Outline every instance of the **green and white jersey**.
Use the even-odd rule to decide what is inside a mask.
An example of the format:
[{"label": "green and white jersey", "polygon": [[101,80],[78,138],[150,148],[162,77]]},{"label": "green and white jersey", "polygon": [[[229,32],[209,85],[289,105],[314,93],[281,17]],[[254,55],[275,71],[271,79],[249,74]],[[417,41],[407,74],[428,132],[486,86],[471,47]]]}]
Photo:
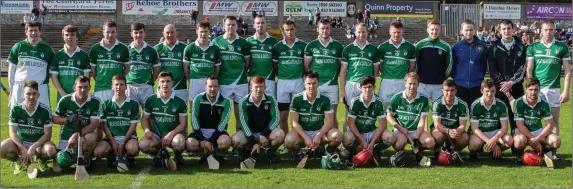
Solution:
[{"label": "green and white jersey", "polygon": [[540,79],[541,88],[560,88],[560,76],[561,72],[562,64],[564,60],[571,60],[569,49],[565,43],[556,41],[555,42],[555,38],[552,43],[548,46],[540,42],[536,42],[530,45],[527,50],[527,59],[534,59],[534,66],[533,77]]},{"label": "green and white jersey", "polygon": [[329,82],[329,85],[338,85],[338,76],[339,60],[342,56],[342,53],[344,48],[343,44],[337,41],[332,38],[330,38],[329,42],[325,45],[321,43],[318,39],[312,41],[308,43],[305,49],[305,58],[312,58],[311,69],[319,73],[319,84],[322,85]]},{"label": "green and white jersey", "polygon": [[133,42],[129,47],[130,57],[130,66],[131,64],[130,70],[126,78],[128,84],[143,84],[154,85],[153,74],[152,67],[159,67],[160,65],[158,52],[152,47],[145,42],[144,41],[143,47],[139,50],[137,50]]},{"label": "green and white jersey", "polygon": [[39,140],[44,134],[44,128],[52,127],[52,118],[51,113],[49,108],[43,104],[37,101],[35,108],[33,112],[28,112],[25,107],[22,103],[15,106],[11,109],[9,117],[9,126],[17,127],[17,134],[20,140],[27,142],[35,142]]},{"label": "green and white jersey", "polygon": [[251,53],[249,77],[261,76],[268,80],[273,80],[274,82],[275,76],[274,65],[272,55],[272,48],[278,41],[277,39],[271,36],[267,32],[265,39],[261,40],[257,39],[256,36],[252,36],[246,39],[251,46],[250,53]]},{"label": "green and white jersey", "polygon": [[189,64],[189,79],[195,79],[206,78],[210,76],[215,76],[215,67],[221,65],[220,61],[221,53],[219,47],[215,46],[212,41],[206,49],[201,48],[197,41],[190,44],[185,48],[184,53],[184,63]]},{"label": "green and white jersey", "polygon": [[54,52],[51,46],[47,44],[42,40],[40,39],[39,43],[35,45],[30,44],[27,39],[25,39],[15,44],[12,48],[9,54],[8,58],[8,62],[16,66],[16,71],[14,77],[14,81],[19,82],[23,82],[27,80],[32,80],[36,81],[40,84],[46,84],[49,82],[49,78],[48,71],[54,55]]},{"label": "green and white jersey", "polygon": [[50,74],[57,75],[59,81],[64,91],[68,94],[74,92],[73,87],[76,78],[85,74],[91,72],[90,61],[88,53],[82,50],[78,46],[72,54],[67,53],[66,47],[65,47],[55,53],[55,54],[50,67]]},{"label": "green and white jersey", "polygon": [[411,43],[402,38],[401,42],[398,46],[394,45],[391,40],[386,41],[378,46],[379,57],[382,63],[382,79],[404,79],[405,75],[408,73],[409,69],[410,62],[416,60],[417,52],[416,47]]},{"label": "green and white jersey", "polygon": [[540,96],[537,101],[536,104],[532,105],[528,104],[526,99],[526,95],[514,100],[514,105],[515,111],[514,113],[516,121],[523,121],[525,125],[529,130],[531,132],[535,131],[544,127],[542,125],[541,119],[548,120],[552,120],[553,118],[552,114],[551,109],[548,102],[546,101]]},{"label": "green and white jersey", "polygon": [[347,117],[356,118],[355,124],[357,128],[360,133],[366,133],[371,132],[376,130],[376,124],[377,120],[382,118],[386,118],[384,103],[378,99],[376,95],[373,96],[369,103],[365,103],[362,95],[359,96],[352,99],[350,106],[350,110]]},{"label": "green and white jersey", "polygon": [[273,56],[273,60],[277,62],[278,66],[278,79],[283,80],[290,80],[301,79],[303,75],[304,69],[304,51],[307,44],[303,41],[297,38],[292,46],[289,46],[284,39],[274,45],[272,50]]},{"label": "green and white jersey", "polygon": [[480,97],[473,102],[471,106],[471,110],[470,123],[479,123],[479,129],[483,132],[488,132],[497,130],[501,128],[501,121],[508,121],[508,112],[506,104],[502,101],[496,98],[493,101],[491,107],[486,107],[483,97]]},{"label": "green and white jersey", "polygon": [[306,94],[306,90],[302,92],[295,95],[290,106],[290,112],[295,112],[299,113],[299,118],[298,122],[301,126],[303,130],[308,131],[315,131],[320,130],[323,126],[325,122],[325,114],[334,114],[329,98],[319,93],[317,94],[317,98],[312,102],[309,101]]},{"label": "green and white jersey", "polygon": [[454,129],[460,127],[460,121],[468,120],[469,113],[468,107],[466,103],[462,100],[457,97],[454,97],[454,101],[452,106],[450,107],[447,106],[444,98],[442,97],[441,99],[433,103],[432,111],[434,120],[439,120],[441,124],[450,129]]},{"label": "green and white jersey", "polygon": [[[152,124],[149,129],[155,134],[160,136],[164,136],[176,128],[180,124],[179,117],[183,116],[187,117],[187,106],[186,101],[176,96],[172,93],[170,97],[165,101],[161,98],[159,94],[151,96],[146,100],[144,110],[144,115],[150,115]],[[160,133],[156,130],[158,129]]]},{"label": "green and white jersey", "polygon": [[242,84],[247,84],[247,76],[245,64],[245,58],[250,58],[250,51],[251,45],[245,39],[241,38],[237,35],[232,41],[227,40],[224,35],[218,37],[213,40],[213,44],[219,47],[221,52],[221,65],[219,73],[219,81],[221,85]]},{"label": "green and white jersey", "polygon": [[360,82],[360,79],[364,76],[373,76],[374,72],[374,66],[378,65],[380,64],[378,55],[377,54],[377,48],[366,40],[366,44],[364,48],[360,48],[355,40],[353,43],[345,47],[342,54],[342,64],[348,65],[347,69],[346,78],[347,81]]},{"label": "green and white jersey", "polygon": [[426,97],[422,96],[418,93],[413,101],[409,101],[406,96],[406,92],[404,91],[395,94],[391,99],[387,111],[387,113],[395,115],[395,119],[402,124],[403,127],[410,131],[416,131],[417,127],[422,116],[427,116],[429,111],[429,101]]},{"label": "green and white jersey", "polygon": [[157,44],[154,48],[158,53],[159,55],[161,67],[161,71],[167,71],[173,73],[173,90],[183,90],[187,89],[187,84],[183,68],[183,54],[185,49],[187,45],[178,41],[176,41],[174,46],[171,49],[165,42]]},{"label": "green and white jersey", "polygon": [[[136,101],[126,98],[123,103],[119,104],[116,102],[115,98],[111,98],[111,100],[106,100],[102,105],[102,115],[100,115],[100,121],[106,122],[108,127],[110,131],[113,136],[125,136],[130,128],[131,124],[135,123],[136,124],[140,122],[140,114],[139,105]],[[138,135],[135,132],[134,135]]]},{"label": "green and white jersey", "polygon": [[115,75],[124,75],[124,64],[129,64],[130,55],[128,47],[124,44],[116,40],[115,44],[111,49],[107,49],[102,42],[94,44],[91,48],[90,53],[90,65],[96,67],[95,75],[95,86],[94,91],[96,92],[111,89],[112,81],[112,77]]},{"label": "green and white jersey", "polygon": [[91,119],[98,120],[100,119],[101,111],[101,101],[96,97],[89,94],[87,100],[82,104],[78,104],[75,97],[75,93],[71,93],[61,98],[57,105],[56,109],[55,116],[59,116],[66,117],[71,115],[75,113],[84,117],[79,124],[75,124],[77,123],[63,125],[61,129],[60,138],[62,140],[68,140],[71,135],[83,128],[91,123]]}]

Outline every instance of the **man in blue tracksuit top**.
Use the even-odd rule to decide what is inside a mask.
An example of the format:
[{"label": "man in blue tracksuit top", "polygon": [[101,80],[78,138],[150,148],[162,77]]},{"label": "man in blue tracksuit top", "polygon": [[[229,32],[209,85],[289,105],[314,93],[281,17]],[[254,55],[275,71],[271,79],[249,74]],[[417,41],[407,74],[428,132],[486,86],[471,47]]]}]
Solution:
[{"label": "man in blue tracksuit top", "polygon": [[478,99],[481,96],[480,85],[483,80],[487,66],[487,52],[488,52],[486,44],[475,36],[474,24],[471,20],[467,20],[462,23],[461,32],[463,36],[463,39],[453,45],[451,50],[454,67],[452,76],[457,86],[457,96],[468,104],[472,104],[474,100]]}]

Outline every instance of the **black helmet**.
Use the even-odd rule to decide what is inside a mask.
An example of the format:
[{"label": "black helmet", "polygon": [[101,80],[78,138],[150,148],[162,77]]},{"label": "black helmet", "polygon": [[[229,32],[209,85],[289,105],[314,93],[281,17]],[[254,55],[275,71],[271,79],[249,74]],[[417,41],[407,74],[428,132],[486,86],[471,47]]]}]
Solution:
[{"label": "black helmet", "polygon": [[395,167],[403,167],[409,165],[410,163],[414,158],[412,154],[408,152],[404,151],[399,151],[390,157],[390,164]]}]

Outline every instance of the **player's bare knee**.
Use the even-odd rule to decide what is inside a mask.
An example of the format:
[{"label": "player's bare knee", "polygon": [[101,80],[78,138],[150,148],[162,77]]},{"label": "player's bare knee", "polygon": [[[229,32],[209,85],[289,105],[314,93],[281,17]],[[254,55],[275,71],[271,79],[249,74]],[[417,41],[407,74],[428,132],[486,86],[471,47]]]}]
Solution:
[{"label": "player's bare knee", "polygon": [[222,150],[226,150],[230,148],[231,144],[231,138],[227,135],[221,135],[217,140],[217,145],[218,145],[217,147]]},{"label": "player's bare knee", "polygon": [[348,130],[343,134],[343,142],[342,142],[344,147],[348,147],[352,146],[356,139],[356,138],[353,133]]},{"label": "player's bare knee", "polygon": [[140,150],[138,144],[139,143],[135,140],[130,140],[125,146],[127,154],[128,155],[134,157],[138,155]]},{"label": "player's bare knee", "polygon": [[232,147],[235,148],[240,149],[238,148],[243,148],[243,146],[247,144],[247,140],[243,132],[241,131],[239,131],[235,133],[231,138]]},{"label": "player's bare knee", "polygon": [[551,134],[547,137],[547,141],[550,146],[554,149],[556,149],[560,148],[561,144],[561,140],[560,139],[557,135],[553,134]]},{"label": "player's bare knee", "polygon": [[16,146],[11,139],[7,138],[9,139],[4,140],[0,145],[0,157],[5,158],[13,157],[14,154],[17,153],[16,148],[17,150]]},{"label": "player's bare knee", "polygon": [[185,150],[185,138],[182,134],[178,134],[176,135],[175,135],[171,143],[171,147],[174,148],[172,149],[178,152],[181,152]]},{"label": "player's bare knee", "polygon": [[469,142],[468,147],[470,151],[479,151],[482,146],[483,141],[479,138],[480,137],[474,136],[472,135],[470,138]]},{"label": "player's bare knee", "polygon": [[521,134],[516,134],[514,137],[514,148],[519,149],[524,149],[526,146],[527,140],[525,136]]},{"label": "player's bare knee", "polygon": [[334,128],[328,131],[327,139],[332,143],[336,143],[339,144],[341,143],[343,139],[343,135],[342,134],[338,129]]},{"label": "player's bare knee", "polygon": [[201,149],[200,142],[197,140],[193,138],[188,138],[186,141],[186,149],[189,151],[193,152],[197,152]]},{"label": "player's bare knee", "polygon": [[436,129],[437,130],[434,130],[431,134],[431,135],[434,139],[435,140],[435,144],[439,145],[443,144],[445,140],[444,141],[445,136],[444,134]]},{"label": "player's bare knee", "polygon": [[511,148],[513,146],[514,140],[512,136],[511,138],[511,136],[507,134],[502,137],[503,143],[502,142],[503,147],[507,148]]},{"label": "player's bare knee", "polygon": [[382,140],[393,144],[394,142],[395,144],[396,138],[391,131],[386,130],[386,131],[383,132],[382,136]]},{"label": "player's bare knee", "polygon": [[51,159],[55,158],[57,153],[57,149],[55,145],[52,142],[48,141],[42,147],[42,154],[43,158],[47,159]]}]

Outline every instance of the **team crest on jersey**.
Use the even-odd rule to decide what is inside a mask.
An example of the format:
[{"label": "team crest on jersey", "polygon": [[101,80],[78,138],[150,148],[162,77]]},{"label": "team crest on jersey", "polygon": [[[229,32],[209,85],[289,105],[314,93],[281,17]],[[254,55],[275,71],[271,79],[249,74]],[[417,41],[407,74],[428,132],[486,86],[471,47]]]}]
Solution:
[{"label": "team crest on jersey", "polygon": [[484,49],[483,46],[479,45],[477,48],[477,52],[479,53],[483,52]]},{"label": "team crest on jersey", "polygon": [[522,53],[521,51],[518,51],[517,54],[518,57],[521,57]]},{"label": "team crest on jersey", "polygon": [[264,107],[265,110],[268,110],[269,108],[268,104],[265,104]]},{"label": "team crest on jersey", "polygon": [[407,56],[409,54],[406,52],[404,52],[404,55]]},{"label": "team crest on jersey", "polygon": [[222,109],[220,108],[217,110],[219,115],[220,114],[222,113]]},{"label": "team crest on jersey", "polygon": [[333,49],[332,51],[331,49],[332,54],[335,54],[336,52],[337,51]]},{"label": "team crest on jersey", "polygon": [[127,111],[128,116],[132,115],[131,114],[131,111]]},{"label": "team crest on jersey", "polygon": [[214,59],[214,55],[211,54],[210,57],[212,59]]},{"label": "team crest on jersey", "polygon": [[560,50],[556,49],[555,52],[555,54],[558,54]]},{"label": "team crest on jersey", "polygon": [[40,55],[43,59],[44,57],[44,53],[42,52],[40,52]]},{"label": "team crest on jersey", "polygon": [[316,110],[320,112],[321,111],[321,107],[317,107]]},{"label": "team crest on jersey", "polygon": [[40,124],[42,123],[41,120],[37,120],[37,123]]},{"label": "team crest on jersey", "polygon": [[495,114],[492,116],[497,117],[497,113],[493,113]]},{"label": "team crest on jersey", "polygon": [[89,115],[90,114],[90,110],[86,110],[86,114]]},{"label": "team crest on jersey", "polygon": [[183,56],[182,55],[182,53],[180,52],[176,55],[179,57]]},{"label": "team crest on jersey", "polygon": [[146,56],[146,57],[147,62],[150,58],[149,56]]},{"label": "team crest on jersey", "polygon": [[119,53],[115,55],[117,56],[116,57],[119,59],[121,56]]},{"label": "team crest on jersey", "polygon": [[440,48],[438,51],[439,56],[440,54],[441,56],[443,52]]},{"label": "team crest on jersey", "polygon": [[371,57],[372,55],[373,54],[369,52],[367,53],[368,57]]},{"label": "team crest on jersey", "polygon": [[241,47],[236,48],[239,50],[237,51],[241,51]]},{"label": "team crest on jersey", "polygon": [[176,112],[176,107],[172,107],[172,112]]}]

